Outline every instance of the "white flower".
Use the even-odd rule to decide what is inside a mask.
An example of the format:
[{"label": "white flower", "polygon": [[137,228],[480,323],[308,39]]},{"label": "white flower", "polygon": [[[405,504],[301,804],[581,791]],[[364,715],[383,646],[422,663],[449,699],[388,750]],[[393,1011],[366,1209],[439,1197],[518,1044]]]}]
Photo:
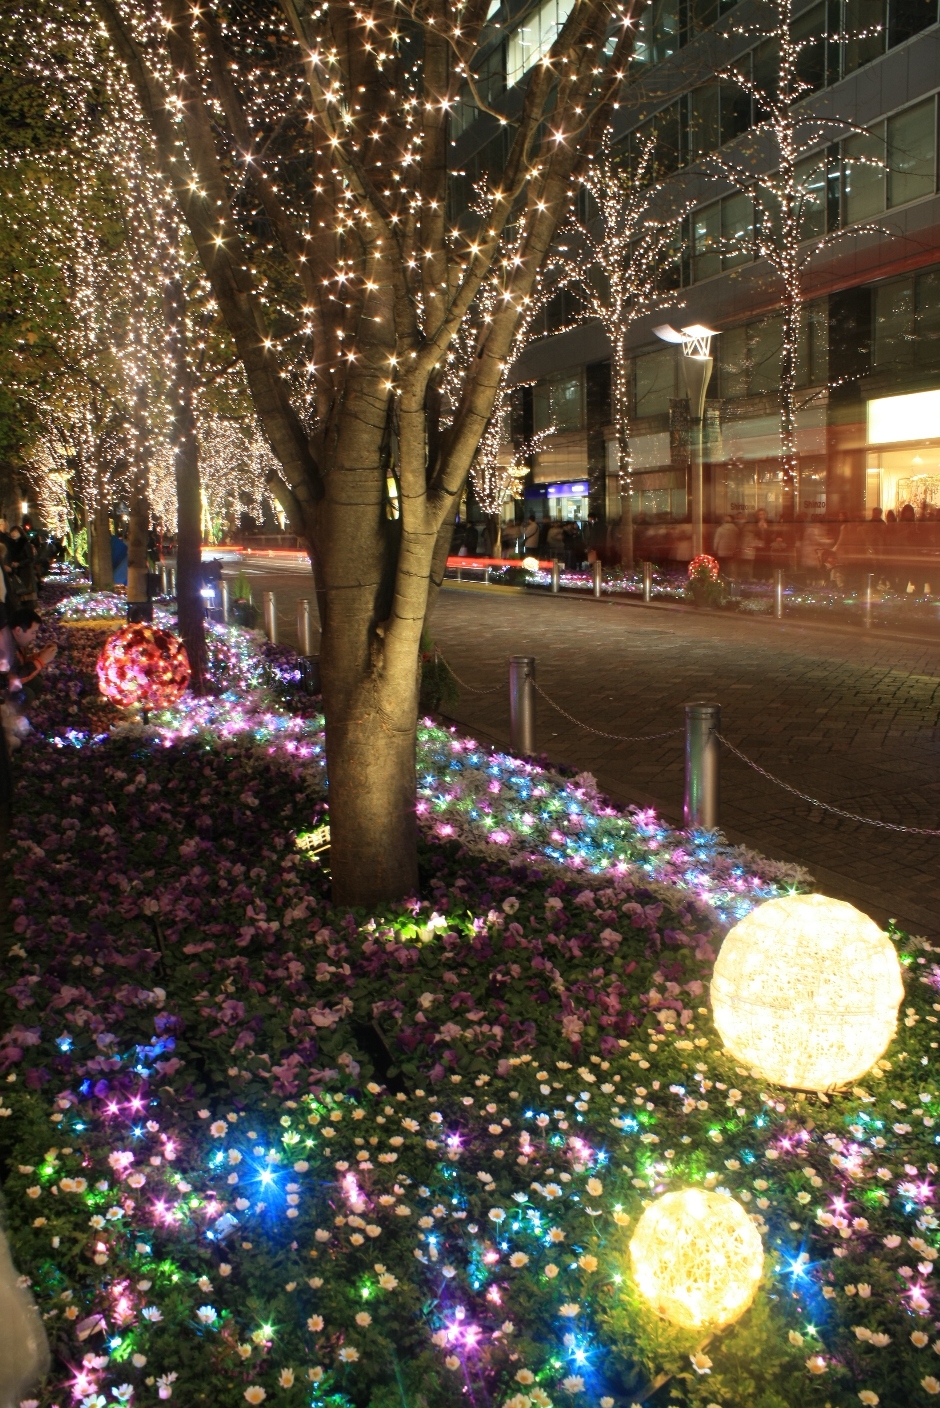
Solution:
[{"label": "white flower", "polygon": [[338,1357],[342,1362],[351,1363],[358,1361],[360,1356],[357,1348],[350,1346],[345,1346],[340,1349]]},{"label": "white flower", "polygon": [[531,1370],[524,1368],[518,1371],[515,1376],[516,1381],[524,1385],[528,1385],[534,1382],[535,1377]]},{"label": "white flower", "polygon": [[134,1391],[133,1384],[125,1383],[112,1388],[111,1392],[114,1398],[121,1404],[127,1404],[133,1395]]},{"label": "white flower", "polygon": [[279,1386],[283,1388],[289,1388],[293,1386],[295,1379],[294,1370],[290,1367],[281,1369],[278,1380]]},{"label": "white flower", "polygon": [[817,1354],[809,1357],[806,1362],[809,1372],[815,1375],[819,1375],[827,1371],[828,1366],[826,1361],[822,1356]]},{"label": "white flower", "polygon": [[210,1132],[214,1137],[219,1138],[224,1137],[227,1132],[227,1124],[223,1121],[215,1121],[210,1127]]},{"label": "white flower", "polygon": [[940,1394],[940,1380],[932,1376],[927,1376],[921,1380],[921,1385],[927,1393],[933,1395]]},{"label": "white flower", "polygon": [[324,1326],[324,1321],[322,1317],[318,1315],[313,1315],[307,1319],[307,1328],[312,1332],[317,1333],[323,1330]]},{"label": "white flower", "polygon": [[444,1362],[447,1369],[453,1371],[457,1370],[460,1366],[460,1359],[452,1354],[446,1357]]},{"label": "white flower", "polygon": [[603,1192],[603,1184],[596,1178],[591,1177],[587,1182],[586,1191],[593,1197],[599,1197]]},{"label": "white flower", "polygon": [[712,1367],[712,1362],[710,1358],[701,1351],[696,1351],[690,1355],[690,1360],[694,1368],[698,1374],[703,1375],[709,1373]]},{"label": "white flower", "polygon": [[244,1391],[244,1397],[249,1404],[253,1405],[257,1405],[263,1402],[267,1398],[266,1390],[262,1387],[258,1385],[252,1385]]},{"label": "white flower", "polygon": [[363,1328],[369,1326],[372,1322],[372,1317],[367,1311],[361,1311],[356,1314],[355,1319],[356,1324]]},{"label": "white flower", "polygon": [[218,1318],[218,1313],[214,1307],[210,1305],[203,1305],[197,1309],[196,1314],[200,1322],[205,1325],[214,1325]]},{"label": "white flower", "polygon": [[797,1347],[801,1346],[803,1343],[803,1335],[796,1331],[792,1330],[788,1332],[788,1339],[791,1344]]},{"label": "white flower", "polygon": [[578,1265],[586,1272],[591,1273],[597,1270],[598,1263],[597,1258],[589,1254],[583,1254],[579,1259]]},{"label": "white flower", "polygon": [[162,1312],[156,1307],[144,1307],[141,1313],[144,1319],[152,1323],[157,1323],[163,1320]]},{"label": "white flower", "polygon": [[873,1391],[868,1389],[864,1389],[859,1392],[858,1397],[862,1404],[866,1405],[866,1408],[876,1408],[880,1401],[879,1395]]},{"label": "white flower", "polygon": [[584,1379],[579,1375],[572,1375],[565,1378],[562,1383],[562,1388],[568,1393],[573,1395],[584,1391]]},{"label": "white flower", "polygon": [[917,1348],[924,1348],[930,1339],[923,1331],[915,1331],[910,1334],[910,1339],[913,1345]]},{"label": "white flower", "polygon": [[173,1390],[172,1387],[178,1376],[176,1372],[171,1372],[157,1378],[158,1395],[161,1400],[167,1400],[171,1398]]},{"label": "white flower", "polygon": [[134,1366],[139,1369],[145,1367],[148,1358],[144,1355],[139,1353],[132,1354],[132,1362]]},{"label": "white flower", "polygon": [[553,1263],[547,1263],[544,1269],[544,1273],[549,1280],[553,1279],[559,1275],[559,1267]]},{"label": "white flower", "polygon": [[490,1209],[488,1216],[491,1221],[498,1224],[505,1220],[506,1214],[504,1209],[496,1207]]},{"label": "white flower", "polygon": [[568,1318],[572,1318],[578,1315],[580,1307],[578,1303],[565,1303],[559,1307],[559,1314],[563,1317]]},{"label": "white flower", "polygon": [[514,1252],[509,1259],[511,1266],[518,1269],[528,1264],[529,1258],[525,1253],[519,1252]]}]

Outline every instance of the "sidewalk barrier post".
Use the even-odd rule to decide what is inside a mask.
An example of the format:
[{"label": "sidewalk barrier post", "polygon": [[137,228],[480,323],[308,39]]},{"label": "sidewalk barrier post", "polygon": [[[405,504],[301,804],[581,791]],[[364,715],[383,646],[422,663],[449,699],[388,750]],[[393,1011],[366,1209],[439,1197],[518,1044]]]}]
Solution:
[{"label": "sidewalk barrier post", "polygon": [[177,592],[177,570],[175,566],[170,566],[168,570],[168,576],[169,580],[168,589],[168,593],[170,597],[175,597]]},{"label": "sidewalk barrier post", "polygon": [[263,604],[265,632],[271,644],[277,644],[277,620],[276,599],[274,591],[264,591],[263,596]]},{"label": "sidewalk barrier post", "polygon": [[459,584],[463,580],[462,573],[462,568],[459,564],[456,569],[456,579]]},{"label": "sidewalk barrier post", "polygon": [[534,686],[536,661],[534,657],[514,656],[510,658],[510,746],[513,753],[523,756],[535,754],[535,690]]},{"label": "sidewalk barrier post", "polygon": [[161,561],[159,565],[160,585],[160,591],[162,596],[169,596],[169,570],[166,563]]},{"label": "sidewalk barrier post", "polygon": [[779,620],[783,618],[784,610],[784,593],[783,570],[782,568],[775,569],[774,590],[774,617]]},{"label": "sidewalk barrier post", "polygon": [[297,628],[298,650],[300,655],[309,659],[313,654],[310,603],[310,599],[299,599],[297,603]]},{"label": "sidewalk barrier post", "polygon": [[719,758],[720,706],[714,703],[695,702],[685,705],[686,725],[684,822],[685,828],[710,830],[718,827],[719,813]]},{"label": "sidewalk barrier post", "polygon": [[559,559],[553,559],[551,566],[551,593],[558,594],[560,590],[561,580],[561,569]]},{"label": "sidewalk barrier post", "polygon": [[863,619],[865,628],[870,628],[872,623],[872,610],[873,588],[874,574],[867,573],[865,580],[864,617]]},{"label": "sidewalk barrier post", "polygon": [[600,599],[602,592],[603,570],[603,563],[599,560],[595,560],[592,565],[592,580],[593,594],[595,598]]},{"label": "sidewalk barrier post", "polygon": [[229,589],[228,582],[223,579],[220,582],[221,606],[223,624],[227,624],[229,619]]},{"label": "sidewalk barrier post", "polygon": [[644,603],[649,603],[652,597],[653,575],[653,564],[650,560],[642,562],[643,576],[643,599]]},{"label": "sidewalk barrier post", "polygon": [[490,572],[491,570],[489,565],[487,565],[484,570],[484,584],[489,585],[491,582]]}]

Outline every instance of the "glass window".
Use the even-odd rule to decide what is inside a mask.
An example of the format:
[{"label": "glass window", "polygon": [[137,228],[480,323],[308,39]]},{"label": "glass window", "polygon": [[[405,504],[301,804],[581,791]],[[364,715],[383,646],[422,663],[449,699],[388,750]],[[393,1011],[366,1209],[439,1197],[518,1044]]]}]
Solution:
[{"label": "glass window", "polygon": [[[727,80],[721,83],[721,143],[725,144],[749,130],[752,124],[751,103],[750,95],[737,84]],[[748,74],[749,66],[746,55],[741,64],[742,73]]]},{"label": "glass window", "polygon": [[825,152],[819,152],[798,163],[795,169],[795,182],[799,195],[798,217],[800,240],[806,240],[821,237],[826,231],[827,173],[827,157]]},{"label": "glass window", "polygon": [[935,366],[940,360],[940,271],[934,270],[918,276],[915,280],[915,293],[916,339],[915,347],[916,359],[922,366]]},{"label": "glass window", "polygon": [[689,115],[688,144],[689,160],[694,161],[716,150],[721,144],[720,86],[716,82],[693,89],[689,95]]},{"label": "glass window", "polygon": [[676,356],[671,348],[635,358],[636,391],[636,416],[641,417],[668,413],[670,400],[675,397]]},{"label": "glass window", "polygon": [[724,198],[721,202],[721,214],[722,258],[723,268],[731,268],[754,259],[754,212],[752,199],[742,192]]},{"label": "glass window", "polygon": [[794,19],[791,25],[792,40],[800,46],[796,64],[797,77],[808,86],[808,91],[816,91],[825,86],[827,80],[826,63],[826,0],[820,2]]},{"label": "glass window", "polygon": [[721,333],[718,343],[718,369],[719,393],[722,398],[731,399],[745,397],[748,392],[748,355],[746,326],[741,326]]},{"label": "glass window", "polygon": [[847,75],[876,58],[885,51],[885,41],[887,0],[844,0],[844,32],[846,36],[843,48],[843,73]]},{"label": "glass window", "polygon": [[679,46],[679,0],[653,0],[644,9],[638,26],[634,57],[636,63],[650,65],[658,63],[677,51]]},{"label": "glass window", "polygon": [[828,382],[828,301],[808,304],[803,307],[800,328],[797,363],[796,382],[797,386],[822,386]]},{"label": "glass window", "polygon": [[931,98],[889,118],[887,122],[887,203],[889,207],[897,206],[933,193],[935,188],[935,100]]},{"label": "glass window", "polygon": [[770,102],[777,97],[780,72],[780,53],[779,42],[775,39],[770,39],[758,46],[752,53],[752,78],[755,89],[755,102],[762,116],[764,107],[757,98],[756,93],[764,94]]},{"label": "glass window", "polygon": [[913,362],[914,334],[914,296],[913,281],[909,279],[877,287],[874,292],[874,344],[873,361],[876,366],[909,365]]},{"label": "glass window", "polygon": [[559,374],[536,384],[533,397],[534,428],[536,432],[552,430],[557,431],[580,430],[582,422],[583,391],[581,373],[577,372],[572,374]]},{"label": "glass window", "polygon": [[574,0],[543,0],[510,34],[507,42],[506,65],[506,80],[508,87],[518,83],[529,69],[547,55],[574,7]]},{"label": "glass window", "polygon": [[937,21],[937,0],[892,0],[889,6],[888,47],[893,47],[912,37]]},{"label": "glass window", "polygon": [[871,135],[860,134],[846,140],[843,144],[845,219],[847,224],[852,224],[883,212],[885,203],[884,152],[884,123],[878,123],[871,131]]},{"label": "glass window", "polygon": [[749,391],[752,395],[773,393],[779,389],[780,382],[781,322],[779,318],[773,318],[761,323],[751,324],[748,328],[748,346],[750,366]]},{"label": "glass window", "polygon": [[716,202],[693,213],[693,281],[699,281],[717,274],[721,271],[720,241],[721,237],[721,202]]}]

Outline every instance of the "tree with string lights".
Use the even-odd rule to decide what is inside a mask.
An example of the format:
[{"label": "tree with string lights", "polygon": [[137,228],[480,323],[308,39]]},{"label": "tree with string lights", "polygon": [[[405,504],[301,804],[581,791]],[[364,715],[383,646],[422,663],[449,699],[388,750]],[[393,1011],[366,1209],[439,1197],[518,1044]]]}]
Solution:
[{"label": "tree with string lights", "polygon": [[[718,78],[738,86],[758,108],[758,119],[741,140],[709,155],[706,166],[716,176],[754,200],[754,226],[743,242],[770,266],[782,286],[782,330],[780,364],[780,455],[784,518],[794,517],[798,481],[797,414],[801,408],[796,393],[806,270],[816,254],[856,231],[838,230],[807,239],[803,231],[804,221],[819,198],[813,189],[827,169],[826,145],[839,137],[864,132],[863,128],[828,110],[818,113],[803,102],[815,88],[802,74],[814,45],[865,39],[869,31],[825,33],[797,39],[793,34],[794,0],[761,0],[747,22],[729,21],[726,37],[758,39],[774,55],[768,82],[760,82],[734,61],[719,69]],[[740,251],[742,239],[721,242],[732,254]],[[883,165],[878,160],[855,156],[853,163]],[[805,161],[818,153],[818,164],[808,168]]]},{"label": "tree with string lights", "polygon": [[[125,66],[151,133],[155,155],[184,217],[240,357],[260,424],[281,464],[275,490],[293,528],[310,542],[322,629],[321,662],[330,784],[331,867],[336,900],[363,905],[415,892],[418,883],[415,772],[419,643],[433,588],[442,575],[459,497],[493,406],[518,323],[549,252],[582,153],[600,134],[634,44],[630,14],[614,0],[564,0],[555,40],[502,99],[485,98],[477,81],[479,56],[498,35],[489,0],[370,3],[361,7],[260,0],[228,10],[167,0],[160,14],[122,0],[93,0],[117,57]],[[465,85],[479,108],[512,132],[506,162],[479,194],[485,210],[461,220],[448,219],[450,112]],[[443,424],[441,389],[448,350],[489,282],[499,289],[497,309],[484,325],[449,424]]]},{"label": "tree with string lights", "polygon": [[597,154],[586,165],[580,180],[587,199],[584,219],[572,214],[564,231],[567,240],[559,266],[580,306],[580,316],[601,322],[612,349],[611,405],[617,450],[617,468],[621,502],[621,559],[625,567],[633,565],[631,409],[630,359],[626,345],[635,320],[657,310],[671,300],[668,288],[670,271],[676,267],[682,251],[676,233],[692,202],[679,205],[668,197],[663,183],[652,180],[656,138],[644,141],[632,170],[613,152],[609,129]]}]

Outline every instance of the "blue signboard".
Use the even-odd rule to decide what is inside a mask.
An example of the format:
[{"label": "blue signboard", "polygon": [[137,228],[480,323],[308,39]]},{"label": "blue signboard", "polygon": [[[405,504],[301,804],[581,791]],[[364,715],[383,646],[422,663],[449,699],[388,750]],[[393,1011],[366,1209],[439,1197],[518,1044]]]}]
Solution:
[{"label": "blue signboard", "polygon": [[589,494],[589,484],[586,480],[553,484],[549,484],[547,490],[549,497],[570,497],[583,496]]}]

